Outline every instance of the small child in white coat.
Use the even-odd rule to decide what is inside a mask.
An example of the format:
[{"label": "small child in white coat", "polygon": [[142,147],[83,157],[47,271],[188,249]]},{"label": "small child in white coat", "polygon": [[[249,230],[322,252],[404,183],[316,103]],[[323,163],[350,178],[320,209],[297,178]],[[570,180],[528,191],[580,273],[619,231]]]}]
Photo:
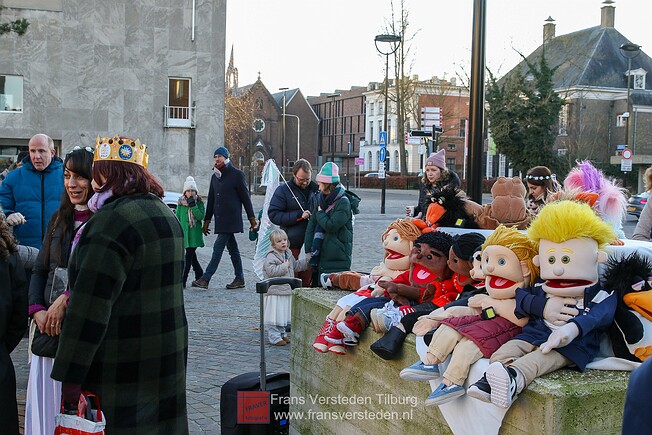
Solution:
[{"label": "small child in white coat", "polygon": [[[270,286],[264,298],[264,311],[265,325],[268,330],[269,343],[282,347],[290,341],[287,335],[287,331],[290,325],[291,317],[292,291],[290,284]],[[263,267],[263,274],[265,279],[280,277],[286,277],[293,278],[296,272],[307,270],[309,266],[307,257],[296,261],[289,249],[288,235],[283,230],[277,229],[271,232],[269,236],[271,247],[266,255]]]}]

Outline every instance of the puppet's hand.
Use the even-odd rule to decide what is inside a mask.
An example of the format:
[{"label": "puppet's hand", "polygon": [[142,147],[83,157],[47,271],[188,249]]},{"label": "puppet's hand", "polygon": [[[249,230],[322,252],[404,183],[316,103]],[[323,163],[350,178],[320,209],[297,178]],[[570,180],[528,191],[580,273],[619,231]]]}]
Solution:
[{"label": "puppet's hand", "polygon": [[412,331],[416,336],[423,336],[432,330],[438,327],[440,322],[432,319],[427,316],[422,316],[414,325]]},{"label": "puppet's hand", "polygon": [[624,241],[618,238],[617,238],[610,242],[610,245],[615,246],[624,246]]},{"label": "puppet's hand", "polygon": [[398,293],[398,286],[396,283],[389,281],[381,281],[377,283],[378,286],[384,288],[390,295],[390,296]]},{"label": "puppet's hand", "polygon": [[552,332],[545,343],[542,344],[540,348],[543,354],[548,354],[551,350],[565,346],[576,338],[579,334],[579,327],[574,323],[568,323]]},{"label": "puppet's hand", "polygon": [[428,301],[432,300],[436,293],[437,289],[433,284],[429,283],[428,283],[421,299],[423,301]]},{"label": "puppet's hand", "polygon": [[544,319],[556,326],[563,326],[572,318],[579,315],[579,311],[573,306],[578,302],[572,298],[554,297],[548,298],[548,299],[544,308],[543,315]]},{"label": "puppet's hand", "polygon": [[468,306],[476,308],[486,308],[485,305],[492,306],[493,300],[489,295],[483,294],[478,294],[473,296],[468,299]]},{"label": "puppet's hand", "polygon": [[449,308],[444,311],[448,316],[446,317],[462,317],[466,316],[479,315],[482,311],[478,308],[463,306],[454,306]]},{"label": "puppet's hand", "polygon": [[371,293],[371,297],[383,297],[385,294],[385,292],[383,288],[377,285]]}]

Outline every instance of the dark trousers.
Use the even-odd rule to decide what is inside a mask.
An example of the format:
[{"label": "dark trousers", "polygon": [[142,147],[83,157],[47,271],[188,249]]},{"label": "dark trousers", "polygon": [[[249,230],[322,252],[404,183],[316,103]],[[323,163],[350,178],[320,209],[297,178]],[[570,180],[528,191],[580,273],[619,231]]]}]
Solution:
[{"label": "dark trousers", "polygon": [[363,317],[365,321],[367,327],[370,323],[370,317],[371,311],[375,308],[381,308],[392,299],[385,297],[370,297],[361,301],[352,307],[346,314],[352,316],[359,312]]},{"label": "dark trousers", "polygon": [[402,317],[401,322],[403,324],[406,333],[411,333],[415,324],[420,316],[426,315],[438,308],[434,303],[430,302],[424,302],[424,303],[416,305],[413,307],[416,311],[413,313],[409,313]]},{"label": "dark trousers", "polygon": [[185,249],[185,259],[183,277],[183,282],[185,287],[191,266],[195,275],[195,280],[201,278],[203,274],[203,270],[198,260],[196,253],[196,247],[189,248],[191,247]]}]

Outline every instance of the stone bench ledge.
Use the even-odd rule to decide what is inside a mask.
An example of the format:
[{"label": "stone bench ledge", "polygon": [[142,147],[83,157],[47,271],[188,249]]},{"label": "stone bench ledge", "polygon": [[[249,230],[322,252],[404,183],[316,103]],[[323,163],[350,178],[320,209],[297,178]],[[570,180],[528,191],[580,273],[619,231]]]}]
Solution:
[{"label": "stone bench ledge", "polygon": [[[335,305],[336,301],[349,292],[305,288],[296,290],[293,300],[292,323],[291,370],[291,394],[295,401],[290,407],[290,411],[304,412],[304,418],[291,421],[292,432],[304,434],[356,433],[393,434],[416,433],[452,434],[437,406],[426,407],[422,404],[431,391],[429,383],[403,381],[398,375],[401,370],[419,359],[415,349],[415,335],[408,335],[401,355],[396,360],[386,361],[372,353],[369,346],[380,337],[369,328],[362,334],[359,346],[348,349],[347,355],[323,354],[314,351],[312,344],[327,315]],[[519,397],[506,414],[500,434],[562,434],[581,433],[620,434],[625,396],[630,372],[591,370],[580,373],[570,370],[560,370],[535,380]]]}]

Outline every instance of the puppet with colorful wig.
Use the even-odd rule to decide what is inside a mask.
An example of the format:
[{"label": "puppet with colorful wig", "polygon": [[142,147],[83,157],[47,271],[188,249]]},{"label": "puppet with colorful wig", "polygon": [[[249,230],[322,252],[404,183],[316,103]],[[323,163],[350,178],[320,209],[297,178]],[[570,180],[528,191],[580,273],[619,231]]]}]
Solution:
[{"label": "puppet with colorful wig", "polygon": [[[447,318],[442,321],[432,337],[427,353],[423,356],[421,361],[401,372],[401,377],[405,379],[415,379],[408,376],[419,371],[429,371],[433,376],[427,380],[440,378],[437,365],[443,363],[450,355],[451,359],[441,383],[426,399],[425,405],[442,405],[465,394],[464,384],[468,375],[471,365],[483,357],[488,358],[502,345],[520,333],[522,328],[528,321],[527,317],[517,317],[514,312],[516,305],[515,295],[518,288],[527,287],[533,284],[538,275],[538,267],[534,264],[533,259],[537,253],[536,246],[529,238],[514,227],[508,228],[501,225],[489,236],[483,246],[482,255],[482,269],[485,276],[485,288],[489,295],[475,295],[468,300],[468,307],[474,311],[474,315]],[[423,376],[419,380],[426,380]]]},{"label": "puppet with colorful wig", "polygon": [[597,355],[601,336],[613,321],[617,300],[615,292],[606,292],[600,284],[598,266],[608,258],[603,248],[615,235],[610,225],[598,217],[588,204],[572,201],[560,201],[547,204],[540,212],[528,229],[528,236],[538,247],[538,254],[533,260],[540,268],[540,276],[543,282],[529,288],[517,288],[515,315],[520,318],[529,317],[529,321],[523,328],[522,333],[499,348],[491,357],[490,364],[483,377],[469,388],[467,395],[509,409],[515,397],[536,378],[563,367],[571,367],[580,371]]},{"label": "puppet with colorful wig", "polygon": [[323,288],[333,287],[348,290],[357,290],[381,280],[390,281],[410,268],[409,255],[415,239],[421,235],[421,231],[412,218],[398,219],[391,223],[381,237],[384,254],[383,261],[372,269],[369,275],[353,271],[340,272],[321,275],[320,280]]},{"label": "puppet with colorful wig", "polygon": [[[577,166],[571,170],[564,181],[564,191],[570,191],[591,192],[597,194],[598,198],[593,207],[597,212],[600,217],[611,225],[618,238],[625,238],[622,228],[622,223],[626,215],[627,200],[624,189],[618,186],[615,181],[606,177],[602,171],[594,167],[590,161],[577,162]],[[618,244],[622,245],[622,242],[615,242]],[[564,196],[558,196],[559,200]],[[618,239],[614,238],[613,242]]]}]

